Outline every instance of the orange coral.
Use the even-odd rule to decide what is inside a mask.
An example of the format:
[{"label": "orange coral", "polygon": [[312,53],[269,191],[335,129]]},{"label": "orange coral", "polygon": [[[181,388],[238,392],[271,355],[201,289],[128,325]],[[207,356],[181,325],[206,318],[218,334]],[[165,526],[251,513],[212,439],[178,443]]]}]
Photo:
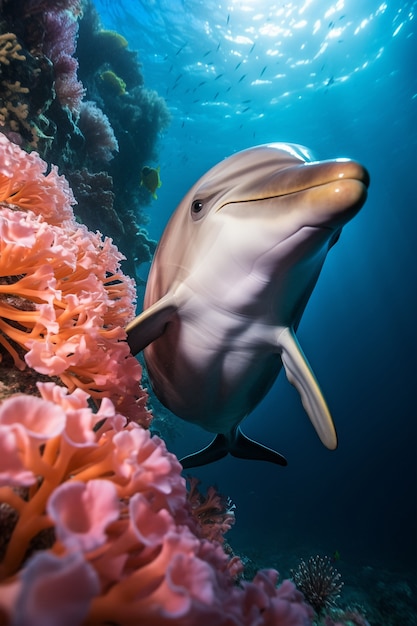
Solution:
[{"label": "orange coral", "polygon": [[[59,377],[70,390],[80,386],[94,398],[109,397],[130,416],[140,413],[140,420],[147,422],[150,416],[144,408],[145,395],[138,385],[141,375],[140,365],[131,355],[125,339],[124,327],[134,314],[135,289],[133,281],[120,270],[120,261],[124,258],[110,240],[76,223],[71,206],[75,201],[66,179],[53,168],[45,177],[46,165],[35,152],[27,154],[0,134],[0,343],[12,356],[19,370],[28,365],[40,373]],[[18,347],[25,351],[24,360],[20,357]]]}]

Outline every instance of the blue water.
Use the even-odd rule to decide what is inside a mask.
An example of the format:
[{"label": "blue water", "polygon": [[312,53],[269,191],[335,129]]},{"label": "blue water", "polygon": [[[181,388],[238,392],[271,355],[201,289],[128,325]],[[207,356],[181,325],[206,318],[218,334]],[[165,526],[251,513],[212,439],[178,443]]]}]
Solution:
[{"label": "blue water", "polygon": [[[297,394],[282,374],[266,399],[245,422],[245,433],[284,453],[290,464],[285,468],[231,458],[191,471],[208,485],[214,483],[237,504],[237,522],[229,537],[233,547],[276,567],[312,553],[341,553],[341,564],[387,568],[399,574],[416,571],[416,530],[417,312],[416,213],[417,85],[416,2],[337,1],[187,0],[95,0],[104,27],[117,30],[127,38],[130,50],[138,50],[147,89],[153,89],[166,99],[172,118],[168,131],[160,137],[156,164],[161,166],[162,186],[150,208],[149,235],[159,238],[170,215],[191,185],[215,163],[239,149],[276,140],[305,144],[321,159],[345,156],[360,160],[372,175],[369,199],[359,215],[346,226],[338,244],[331,250],[297,334],[319,380],[333,414],[340,442],[336,452],[324,450],[308,421]],[[181,457],[211,440],[208,432],[180,423],[180,436],[167,443]]]}]

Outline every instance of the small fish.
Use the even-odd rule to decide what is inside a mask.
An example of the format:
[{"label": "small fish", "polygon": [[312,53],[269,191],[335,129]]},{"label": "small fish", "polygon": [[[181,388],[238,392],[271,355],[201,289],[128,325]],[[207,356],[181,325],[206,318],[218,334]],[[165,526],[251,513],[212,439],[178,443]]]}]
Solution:
[{"label": "small fish", "polygon": [[334,82],[334,78],[332,75],[328,80],[326,84],[326,86],[329,86],[333,84]]},{"label": "small fish", "polygon": [[200,99],[197,99],[193,100],[193,103],[197,103],[200,102]]},{"label": "small fish", "polygon": [[216,92],[216,93],[213,99],[216,100],[219,95],[220,92]]},{"label": "small fish", "polygon": [[331,21],[328,26],[329,29],[333,28],[334,24],[334,23],[335,22]]},{"label": "small fish", "polygon": [[207,51],[203,56],[203,58],[207,57],[211,52],[211,50]]},{"label": "small fish", "polygon": [[227,20],[226,25],[228,25],[230,20],[230,12],[227,17]]},{"label": "small fish", "polygon": [[172,63],[169,70],[169,73],[171,73],[173,69],[173,68],[174,67]]},{"label": "small fish", "polygon": [[176,83],[182,78],[183,74],[182,73],[180,74],[176,77],[175,82]]},{"label": "small fish", "polygon": [[241,83],[247,75],[248,74],[243,74],[245,75],[242,75],[238,82],[239,83]]},{"label": "small fish", "polygon": [[267,66],[265,66],[262,70],[260,75],[260,79],[262,77],[265,72],[267,68]]},{"label": "small fish", "polygon": [[226,92],[230,92],[231,88],[231,84],[226,90]]},{"label": "small fish", "polygon": [[235,71],[241,66],[242,62],[241,60],[236,66],[234,71]]},{"label": "small fish", "polygon": [[247,107],[241,111],[242,114],[248,111],[251,107],[249,106]]},{"label": "small fish", "polygon": [[187,42],[183,44],[184,45],[180,47],[177,51],[175,55],[176,56],[177,56],[183,51],[186,46],[188,42]]},{"label": "small fish", "polygon": [[216,47],[216,52],[218,52],[220,48],[221,42],[219,42],[217,48]]},{"label": "small fish", "polygon": [[204,85],[205,83],[206,85],[206,81],[201,81],[198,85],[198,87],[200,87]]},{"label": "small fish", "polygon": [[242,101],[242,104],[246,104],[251,103],[251,99],[247,99],[247,100]]},{"label": "small fish", "polygon": [[252,46],[250,50],[249,51],[249,55],[253,52],[254,48],[255,48],[256,42],[252,45]]},{"label": "small fish", "polygon": [[144,186],[151,194],[154,199],[157,199],[156,190],[161,187],[162,183],[160,177],[160,166],[155,168],[144,166],[141,172],[140,186]]},{"label": "small fish", "polygon": [[217,75],[214,80],[216,81],[222,77],[223,77],[224,74],[222,73],[218,75]]}]

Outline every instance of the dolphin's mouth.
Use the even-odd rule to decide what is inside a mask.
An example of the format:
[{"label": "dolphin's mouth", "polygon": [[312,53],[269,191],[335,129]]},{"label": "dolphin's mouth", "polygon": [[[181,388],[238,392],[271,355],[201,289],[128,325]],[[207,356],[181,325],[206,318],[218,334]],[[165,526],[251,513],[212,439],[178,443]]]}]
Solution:
[{"label": "dolphin's mouth", "polygon": [[278,193],[273,195],[277,196],[288,195],[320,187],[329,184],[339,183],[346,181],[361,183],[366,190],[369,186],[370,180],[369,174],[365,168],[356,161],[344,159],[336,159],[338,160],[308,163],[289,167],[277,173],[276,178],[276,184],[279,185]]},{"label": "dolphin's mouth", "polygon": [[310,217],[307,221],[311,226],[329,227],[333,229],[350,220],[359,210],[363,205],[366,199],[370,178],[366,169],[355,161],[342,159],[338,160],[309,163],[291,166],[277,172],[272,172],[254,182],[249,180],[225,196],[219,204],[216,213],[228,205],[235,204],[257,203],[257,207],[261,210],[266,205],[273,208],[273,202],[282,199],[288,201],[286,205],[288,210],[297,207],[302,203]]},{"label": "dolphin's mouth", "polygon": [[248,181],[235,190],[235,197],[225,198],[218,210],[223,206],[232,202],[246,202],[270,199],[286,196],[331,184],[346,181],[361,183],[366,190],[369,186],[370,180],[369,173],[362,165],[355,161],[344,159],[336,159],[338,160],[307,163],[287,167],[276,172],[269,172],[264,178],[260,177],[255,181],[251,181],[248,175]]}]

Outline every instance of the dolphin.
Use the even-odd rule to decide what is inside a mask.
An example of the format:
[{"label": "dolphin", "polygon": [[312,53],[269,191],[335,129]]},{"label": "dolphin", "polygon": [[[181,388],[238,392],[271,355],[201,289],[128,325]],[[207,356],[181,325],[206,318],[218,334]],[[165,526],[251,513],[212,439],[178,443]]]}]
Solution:
[{"label": "dolphin", "polygon": [[298,390],[304,407],[322,443],[329,449],[337,448],[337,437],[330,413],[316,379],[295,335],[297,327],[316,282],[328,251],[338,239],[342,227],[359,211],[366,200],[369,176],[365,168],[355,161],[340,159],[317,162],[307,148],[294,144],[272,143],[251,148],[235,154],[210,169],[189,191],[173,214],[158,245],[149,274],[144,301],[144,311],[127,326],[127,339],[133,355],[143,350],[150,381],[156,396],[167,408],[182,419],[198,425],[217,436],[207,447],[180,460],[184,468],[207,464],[230,454],[236,457],[263,460],[286,466],[287,462],[283,455],[243,435],[240,424],[269,391],[283,365],[288,379]]}]

